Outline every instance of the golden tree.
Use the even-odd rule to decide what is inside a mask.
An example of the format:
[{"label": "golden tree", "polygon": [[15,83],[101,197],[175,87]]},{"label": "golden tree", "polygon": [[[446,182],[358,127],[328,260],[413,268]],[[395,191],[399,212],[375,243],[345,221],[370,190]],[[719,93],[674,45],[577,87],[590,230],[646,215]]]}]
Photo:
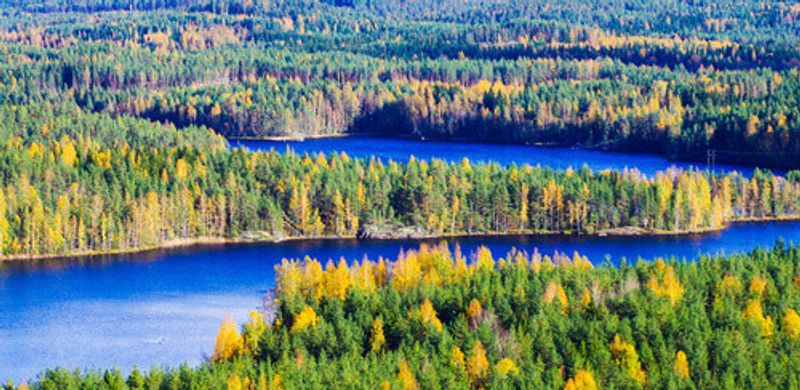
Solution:
[{"label": "golden tree", "polygon": [[382,350],[386,343],[386,339],[384,333],[383,326],[383,322],[380,317],[376,317],[371,328],[370,337],[370,343],[372,351],[377,351]]},{"label": "golden tree", "polygon": [[243,349],[243,339],[238,330],[234,321],[231,316],[227,316],[222,323],[219,330],[215,344],[214,353],[212,357],[213,361],[218,362],[230,360],[241,353]]},{"label": "golden tree", "polygon": [[676,355],[676,359],[675,363],[674,368],[675,373],[682,379],[687,379],[690,375],[687,357],[685,353],[679,350]]},{"label": "golden tree", "polygon": [[467,361],[467,372],[470,383],[476,386],[488,378],[489,370],[489,364],[483,344],[479,341],[476,342],[472,349],[469,357]]},{"label": "golden tree", "polygon": [[591,372],[583,370],[577,370],[572,378],[569,379],[565,385],[564,390],[596,390],[599,388]]},{"label": "golden tree", "polygon": [[293,333],[308,328],[315,328],[319,321],[319,318],[313,308],[307,305],[295,318],[292,326],[290,331]]},{"label": "golden tree", "polygon": [[477,326],[478,323],[482,314],[482,307],[480,303],[477,299],[472,299],[469,304],[467,310],[467,316],[472,327]]},{"label": "golden tree", "polygon": [[788,309],[784,314],[783,323],[783,327],[784,331],[789,339],[796,341],[800,341],[800,316],[796,311],[792,309]]},{"label": "golden tree", "polygon": [[402,361],[399,366],[398,373],[397,377],[399,382],[401,383],[404,390],[413,390],[419,388],[413,374],[407,362],[406,361]]},{"label": "golden tree", "polygon": [[743,312],[745,318],[760,326],[762,337],[767,338],[773,337],[774,325],[772,318],[768,315],[766,316],[763,314],[761,301],[758,299],[751,299],[748,303]]},{"label": "golden tree", "polygon": [[495,369],[499,376],[504,378],[510,375],[515,375],[519,374],[519,369],[514,362],[514,361],[508,358],[504,358],[499,360],[495,367]]},{"label": "golden tree", "polygon": [[626,370],[633,379],[641,385],[643,385],[646,381],[647,377],[646,373],[642,370],[638,355],[633,345],[620,339],[619,335],[615,335],[613,342],[610,345],[610,351],[616,363],[621,367]]},{"label": "golden tree", "polygon": [[429,299],[425,299],[418,309],[418,315],[421,321],[425,324],[429,324],[435,327],[438,331],[442,331],[443,325],[438,318],[437,313],[430,300]]}]

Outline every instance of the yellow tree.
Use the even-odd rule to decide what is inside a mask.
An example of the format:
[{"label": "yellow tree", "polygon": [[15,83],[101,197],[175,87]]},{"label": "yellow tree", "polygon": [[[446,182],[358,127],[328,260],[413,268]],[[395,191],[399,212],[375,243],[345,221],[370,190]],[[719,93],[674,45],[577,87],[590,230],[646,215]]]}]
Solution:
[{"label": "yellow tree", "polygon": [[235,322],[233,320],[229,315],[222,323],[219,330],[215,344],[214,353],[212,357],[212,361],[219,362],[233,359],[243,351],[243,339],[237,329]]},{"label": "yellow tree", "polygon": [[772,337],[774,329],[774,324],[772,319],[769,315],[765,316],[762,310],[762,305],[760,299],[751,299],[748,303],[743,312],[745,318],[757,324],[761,330],[762,337],[767,338]]},{"label": "yellow tree", "polygon": [[480,303],[477,299],[472,299],[469,304],[467,310],[467,315],[469,322],[471,326],[475,327],[477,326],[482,314],[482,307]]},{"label": "yellow tree", "polygon": [[564,390],[596,390],[599,388],[591,372],[583,370],[577,370],[572,378],[569,379],[565,385]]},{"label": "yellow tree", "polygon": [[520,200],[519,215],[518,217],[520,225],[518,229],[522,230],[526,228],[528,224],[529,217],[528,216],[529,202],[528,198],[529,194],[529,189],[525,183],[521,183],[520,196]]},{"label": "yellow tree", "polygon": [[11,242],[11,238],[9,232],[9,224],[7,218],[8,207],[4,192],[0,187],[0,255],[7,254],[9,251]]},{"label": "yellow tree", "polygon": [[319,321],[319,318],[313,308],[307,305],[295,318],[292,326],[290,331],[293,333],[309,328],[315,328]]},{"label": "yellow tree", "polygon": [[495,367],[495,370],[499,376],[499,377],[504,378],[510,375],[515,375],[519,374],[519,369],[514,362],[514,361],[508,358],[504,358],[499,360]]},{"label": "yellow tree", "polygon": [[615,335],[613,342],[610,345],[610,351],[617,365],[626,370],[633,379],[641,385],[643,385],[646,381],[647,376],[641,367],[638,356],[633,345],[620,339],[619,335]]},{"label": "yellow tree", "polygon": [[545,304],[550,304],[557,301],[566,313],[568,306],[568,299],[566,295],[565,291],[561,285],[555,281],[551,281],[546,286],[543,298]]},{"label": "yellow tree", "polygon": [[467,362],[467,372],[469,380],[472,385],[477,387],[487,379],[488,379],[489,369],[489,364],[483,344],[479,341],[477,341],[473,347]]},{"label": "yellow tree", "polygon": [[371,328],[370,337],[370,343],[372,351],[380,351],[384,347],[386,343],[386,339],[384,333],[383,326],[383,322],[380,317],[376,317]]},{"label": "yellow tree", "polygon": [[399,365],[397,379],[401,384],[404,390],[414,390],[418,388],[418,386],[413,374],[407,362],[403,360]]},{"label": "yellow tree", "polygon": [[436,311],[429,299],[425,299],[418,309],[418,315],[421,321],[425,324],[429,324],[436,328],[439,332],[443,330],[443,325],[439,319]]},{"label": "yellow tree", "polygon": [[783,329],[788,338],[794,341],[800,341],[800,316],[796,311],[792,309],[787,309],[784,315],[783,322]]},{"label": "yellow tree", "polygon": [[332,262],[329,262],[326,268],[323,278],[323,282],[324,296],[344,300],[352,283],[350,276],[350,271],[343,257],[339,262],[337,266],[334,266]]},{"label": "yellow tree", "polygon": [[227,390],[242,390],[242,382],[239,376],[235,373],[228,379],[227,384]]},{"label": "yellow tree", "polygon": [[682,379],[687,379],[690,375],[687,357],[685,353],[679,350],[676,355],[676,359],[675,363],[674,368],[675,373]]},{"label": "yellow tree", "polygon": [[332,199],[333,219],[333,224],[334,230],[337,236],[344,236],[346,233],[346,228],[345,207],[343,199],[341,194],[337,189],[334,194]]},{"label": "yellow tree", "polygon": [[245,350],[254,354],[258,352],[259,342],[260,338],[266,330],[266,325],[260,312],[256,310],[252,310],[250,313],[250,320],[244,324],[244,333],[243,338]]}]

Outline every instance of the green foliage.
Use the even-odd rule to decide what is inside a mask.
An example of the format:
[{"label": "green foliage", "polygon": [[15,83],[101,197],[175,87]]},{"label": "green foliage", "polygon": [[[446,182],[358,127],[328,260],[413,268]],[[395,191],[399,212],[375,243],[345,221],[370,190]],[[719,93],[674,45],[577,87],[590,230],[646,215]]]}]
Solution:
[{"label": "green foliage", "polygon": [[[246,354],[231,362],[210,363],[196,369],[153,370],[145,376],[135,370],[126,382],[114,371],[81,374],[61,370],[47,371],[31,387],[44,388],[74,386],[111,388],[167,386],[202,388],[224,386],[235,375],[242,383],[274,387],[278,382],[287,388],[330,387],[378,388],[385,382],[397,387],[445,388],[489,387],[586,388],[673,387],[705,388],[746,387],[784,388],[793,387],[800,372],[795,308],[800,307],[800,291],[793,281],[800,272],[800,248],[779,243],[772,249],[725,257],[705,257],[692,264],[680,261],[639,262],[632,266],[590,268],[561,254],[553,257],[512,251],[489,271],[473,262],[461,274],[455,271],[463,260],[443,246],[407,252],[421,257],[425,273],[417,277],[410,288],[399,290],[391,280],[399,275],[391,271],[383,278],[371,273],[377,289],[368,292],[351,283],[344,298],[336,295],[277,294],[276,318],[259,337],[259,352]],[[730,281],[764,278],[767,288],[761,302],[764,316],[791,319],[776,323],[774,333],[765,336],[758,323],[749,319],[749,291],[741,285],[723,284],[724,275]],[[659,278],[672,271],[685,293],[677,303],[647,286],[652,277]],[[431,304],[442,330],[410,331],[422,305]],[[543,300],[551,282],[563,286],[567,298],[566,311]],[[315,326],[294,332],[293,318],[301,311],[320,313]],[[482,313],[476,321],[469,320],[472,300],[482,301]],[[376,334],[385,334],[385,343],[376,354]],[[588,306],[581,298],[583,291],[589,290],[593,300]],[[437,280],[429,276],[447,269],[450,276]],[[353,263],[349,268],[353,272],[362,265]],[[439,272],[428,266],[439,263]]]}]

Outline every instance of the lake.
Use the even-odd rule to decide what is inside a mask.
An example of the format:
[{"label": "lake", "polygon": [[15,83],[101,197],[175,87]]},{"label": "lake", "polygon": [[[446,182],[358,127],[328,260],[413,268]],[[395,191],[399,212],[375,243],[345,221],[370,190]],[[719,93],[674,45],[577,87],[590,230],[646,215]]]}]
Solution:
[{"label": "lake", "polygon": [[[737,171],[749,176],[754,168],[722,164],[708,165],[704,162],[689,162],[673,161],[659,155],[612,152],[567,147],[493,144],[470,142],[423,141],[418,139],[396,138],[384,138],[361,136],[347,136],[349,137],[318,138],[301,141],[235,140],[230,142],[231,146],[264,151],[272,149],[282,153],[289,148],[300,154],[304,153],[315,154],[319,153],[344,152],[353,157],[368,158],[373,155],[385,161],[392,160],[405,163],[412,155],[419,159],[437,158],[452,161],[461,161],[465,156],[474,162],[495,162],[502,165],[507,165],[512,163],[548,166],[555,169],[580,168],[585,164],[595,171],[607,169],[622,170],[628,168],[635,168],[648,175],[674,167],[684,169],[712,169],[717,172],[728,172]],[[778,174],[783,171],[772,170]]]},{"label": "lake", "polygon": [[[381,256],[393,258],[403,249],[416,248],[422,242],[436,242],[440,240],[398,240],[376,241],[342,240],[314,240],[277,243],[229,245],[179,249],[131,255],[0,263],[0,381],[29,379],[46,368],[61,365],[71,368],[98,368],[119,367],[127,374],[135,364],[146,369],[154,365],[199,364],[211,353],[220,321],[229,313],[241,324],[251,309],[261,306],[261,299],[274,284],[274,266],[284,258],[300,258],[308,254],[323,260],[344,257],[350,260]],[[704,235],[626,237],[566,236],[514,236],[455,238],[447,240],[451,246],[458,244],[466,255],[481,245],[487,245],[498,258],[513,247],[529,251],[536,247],[544,254],[579,251],[597,264],[641,257],[675,256],[689,260],[701,253],[742,252],[761,246],[770,246],[779,238],[800,242],[800,222],[737,223],[725,231]]]},{"label": "lake", "polygon": [[[0,379],[27,380],[46,368],[61,365],[71,368],[94,369],[117,367],[128,373],[135,364],[146,369],[154,365],[199,364],[212,352],[214,339],[220,322],[228,313],[242,323],[251,310],[260,306],[262,297],[274,284],[274,266],[284,258],[301,258],[307,254],[323,260],[345,257],[350,260],[381,256],[393,258],[403,249],[416,248],[423,240],[360,241],[356,240],[314,240],[279,243],[217,246],[103,257],[0,263]],[[377,156],[384,160],[407,161],[411,155],[424,159],[436,157],[456,162],[466,157],[473,161],[541,165],[561,169],[586,165],[595,170],[636,168],[648,175],[671,167],[708,169],[704,164],[679,163],[653,155],[600,152],[573,148],[438,142],[364,137],[344,137],[282,142],[276,141],[238,141],[231,144],[255,150],[284,150],[291,148],[300,153],[343,151],[354,157]],[[530,251],[537,247],[544,254],[579,251],[597,264],[608,261],[615,264],[623,257],[630,259],[664,256],[692,259],[701,253],[738,252],[771,245],[779,238],[800,242],[800,222],[771,222],[734,225],[725,231],[710,234],[657,237],[530,236],[481,237],[448,239],[450,245],[459,244],[466,254],[485,244],[499,257],[513,247]],[[751,173],[753,169],[715,164],[715,170]]]}]

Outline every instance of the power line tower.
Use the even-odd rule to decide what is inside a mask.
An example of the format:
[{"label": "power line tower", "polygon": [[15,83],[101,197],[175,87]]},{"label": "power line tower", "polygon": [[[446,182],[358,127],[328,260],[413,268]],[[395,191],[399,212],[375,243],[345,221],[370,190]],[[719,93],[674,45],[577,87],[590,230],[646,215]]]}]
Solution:
[{"label": "power line tower", "polygon": [[707,149],[707,166],[710,167],[711,172],[715,171],[716,150],[714,149],[709,149],[711,148]]}]

